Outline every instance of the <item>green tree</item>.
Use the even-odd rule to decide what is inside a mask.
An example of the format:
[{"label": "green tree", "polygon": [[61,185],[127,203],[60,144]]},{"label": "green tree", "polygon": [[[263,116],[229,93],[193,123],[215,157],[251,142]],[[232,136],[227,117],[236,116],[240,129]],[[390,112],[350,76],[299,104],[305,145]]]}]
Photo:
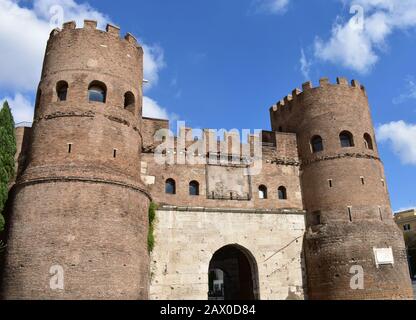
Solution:
[{"label": "green tree", "polygon": [[15,162],[14,157],[16,153],[16,149],[15,126],[11,110],[7,101],[5,101],[0,111],[0,231],[4,230],[4,219],[1,213],[2,213],[8,197],[9,184],[15,173]]}]

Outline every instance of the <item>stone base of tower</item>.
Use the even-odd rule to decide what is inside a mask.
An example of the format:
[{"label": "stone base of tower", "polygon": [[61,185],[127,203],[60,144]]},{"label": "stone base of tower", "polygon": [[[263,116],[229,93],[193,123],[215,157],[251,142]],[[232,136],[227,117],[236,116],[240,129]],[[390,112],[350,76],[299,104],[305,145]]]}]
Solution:
[{"label": "stone base of tower", "polygon": [[[305,255],[307,274],[308,299],[317,300],[350,300],[413,299],[413,294],[402,233],[394,222],[370,221],[361,221],[357,223],[346,223],[340,222],[335,225],[322,225],[309,228],[305,235]],[[376,266],[374,248],[389,248],[393,248],[394,264]],[[357,284],[354,277],[357,273],[357,266],[362,267],[363,273],[363,289],[351,289],[351,282]]]},{"label": "stone base of tower", "polygon": [[147,299],[149,284],[149,261],[147,249],[148,217],[149,199],[142,191],[119,185],[91,182],[71,181],[33,183],[15,187],[9,216],[8,246],[5,257],[0,295],[2,299]]}]

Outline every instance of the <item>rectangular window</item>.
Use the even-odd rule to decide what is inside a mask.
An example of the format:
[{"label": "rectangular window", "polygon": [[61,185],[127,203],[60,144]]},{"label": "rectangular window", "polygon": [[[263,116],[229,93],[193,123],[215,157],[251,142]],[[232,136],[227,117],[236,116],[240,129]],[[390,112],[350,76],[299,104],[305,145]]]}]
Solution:
[{"label": "rectangular window", "polygon": [[381,207],[378,207],[380,218],[382,222],[383,220],[382,210]]},{"label": "rectangular window", "polygon": [[68,153],[71,153],[72,151],[72,143],[68,143]]},{"label": "rectangular window", "polygon": [[328,182],[329,187],[332,188],[333,186],[333,180],[331,179],[329,179]]},{"label": "rectangular window", "polygon": [[116,158],[117,156],[117,150],[115,149],[113,149],[113,158]]},{"label": "rectangular window", "polygon": [[411,225],[409,224],[405,224],[403,227],[404,231],[410,231],[411,229]]},{"label": "rectangular window", "polygon": [[365,181],[364,177],[360,177],[362,185],[365,185]]}]

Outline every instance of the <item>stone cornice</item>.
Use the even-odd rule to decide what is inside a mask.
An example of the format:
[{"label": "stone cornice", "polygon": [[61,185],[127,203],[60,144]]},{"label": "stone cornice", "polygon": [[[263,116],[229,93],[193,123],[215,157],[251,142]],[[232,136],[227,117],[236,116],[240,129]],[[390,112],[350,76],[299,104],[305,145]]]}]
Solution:
[{"label": "stone cornice", "polygon": [[162,205],[156,210],[162,211],[195,212],[211,212],[215,213],[216,212],[248,214],[281,214],[286,215],[291,214],[302,215],[306,215],[306,211],[301,209],[255,209],[233,208],[206,207],[181,206]]},{"label": "stone cornice", "polygon": [[301,160],[301,165],[304,166],[312,164],[317,162],[333,160],[349,158],[362,159],[367,159],[379,161],[381,162],[381,159],[378,157],[366,154],[360,153],[340,153],[342,154],[324,156],[306,160]]},{"label": "stone cornice", "polygon": [[126,188],[132,189],[140,192],[144,194],[148,197],[151,202],[152,198],[149,192],[144,188],[138,185],[131,184],[119,181],[112,180],[108,179],[97,178],[91,177],[93,178],[89,178],[74,176],[63,176],[61,177],[55,177],[35,178],[29,179],[19,180],[15,183],[14,187],[18,187],[26,185],[45,183],[56,182],[68,182],[73,181],[78,182],[93,183],[97,183],[115,185]]}]

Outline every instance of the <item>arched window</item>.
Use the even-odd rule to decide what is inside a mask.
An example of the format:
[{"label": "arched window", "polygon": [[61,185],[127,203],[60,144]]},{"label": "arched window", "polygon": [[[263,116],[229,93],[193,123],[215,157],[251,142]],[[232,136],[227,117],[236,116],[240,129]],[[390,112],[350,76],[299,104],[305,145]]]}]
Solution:
[{"label": "arched window", "polygon": [[367,133],[365,133],[364,136],[364,143],[366,148],[372,150],[373,150],[373,144],[371,136]]},{"label": "arched window", "polygon": [[353,147],[354,145],[353,136],[350,132],[346,131],[344,131],[339,134],[340,139],[340,143],[342,148]]},{"label": "arched window", "polygon": [[278,188],[278,196],[279,200],[286,200],[287,198],[287,191],[285,187],[283,186],[282,186]]},{"label": "arched window", "polygon": [[106,99],[107,89],[104,83],[97,81],[93,81],[90,85],[88,89],[89,99],[90,102],[98,102],[105,103]]},{"label": "arched window", "polygon": [[267,187],[263,185],[260,185],[258,189],[259,189],[259,199],[267,199]]},{"label": "arched window", "polygon": [[323,151],[323,142],[321,137],[319,136],[314,136],[311,140],[311,144],[312,152],[315,153],[322,151]]},{"label": "arched window", "polygon": [[56,86],[56,90],[58,101],[66,101],[67,99],[68,87],[68,83],[65,81],[59,81]]},{"label": "arched window", "polygon": [[175,180],[171,179],[167,179],[165,185],[165,193],[168,194],[176,194],[176,184]]},{"label": "arched window", "polygon": [[189,184],[189,195],[194,196],[198,196],[199,194],[199,183],[196,181],[191,181]]},{"label": "arched window", "polygon": [[125,93],[124,98],[124,108],[127,108],[125,109],[132,107],[134,108],[135,102],[135,97],[133,93],[129,91],[130,92]]}]

